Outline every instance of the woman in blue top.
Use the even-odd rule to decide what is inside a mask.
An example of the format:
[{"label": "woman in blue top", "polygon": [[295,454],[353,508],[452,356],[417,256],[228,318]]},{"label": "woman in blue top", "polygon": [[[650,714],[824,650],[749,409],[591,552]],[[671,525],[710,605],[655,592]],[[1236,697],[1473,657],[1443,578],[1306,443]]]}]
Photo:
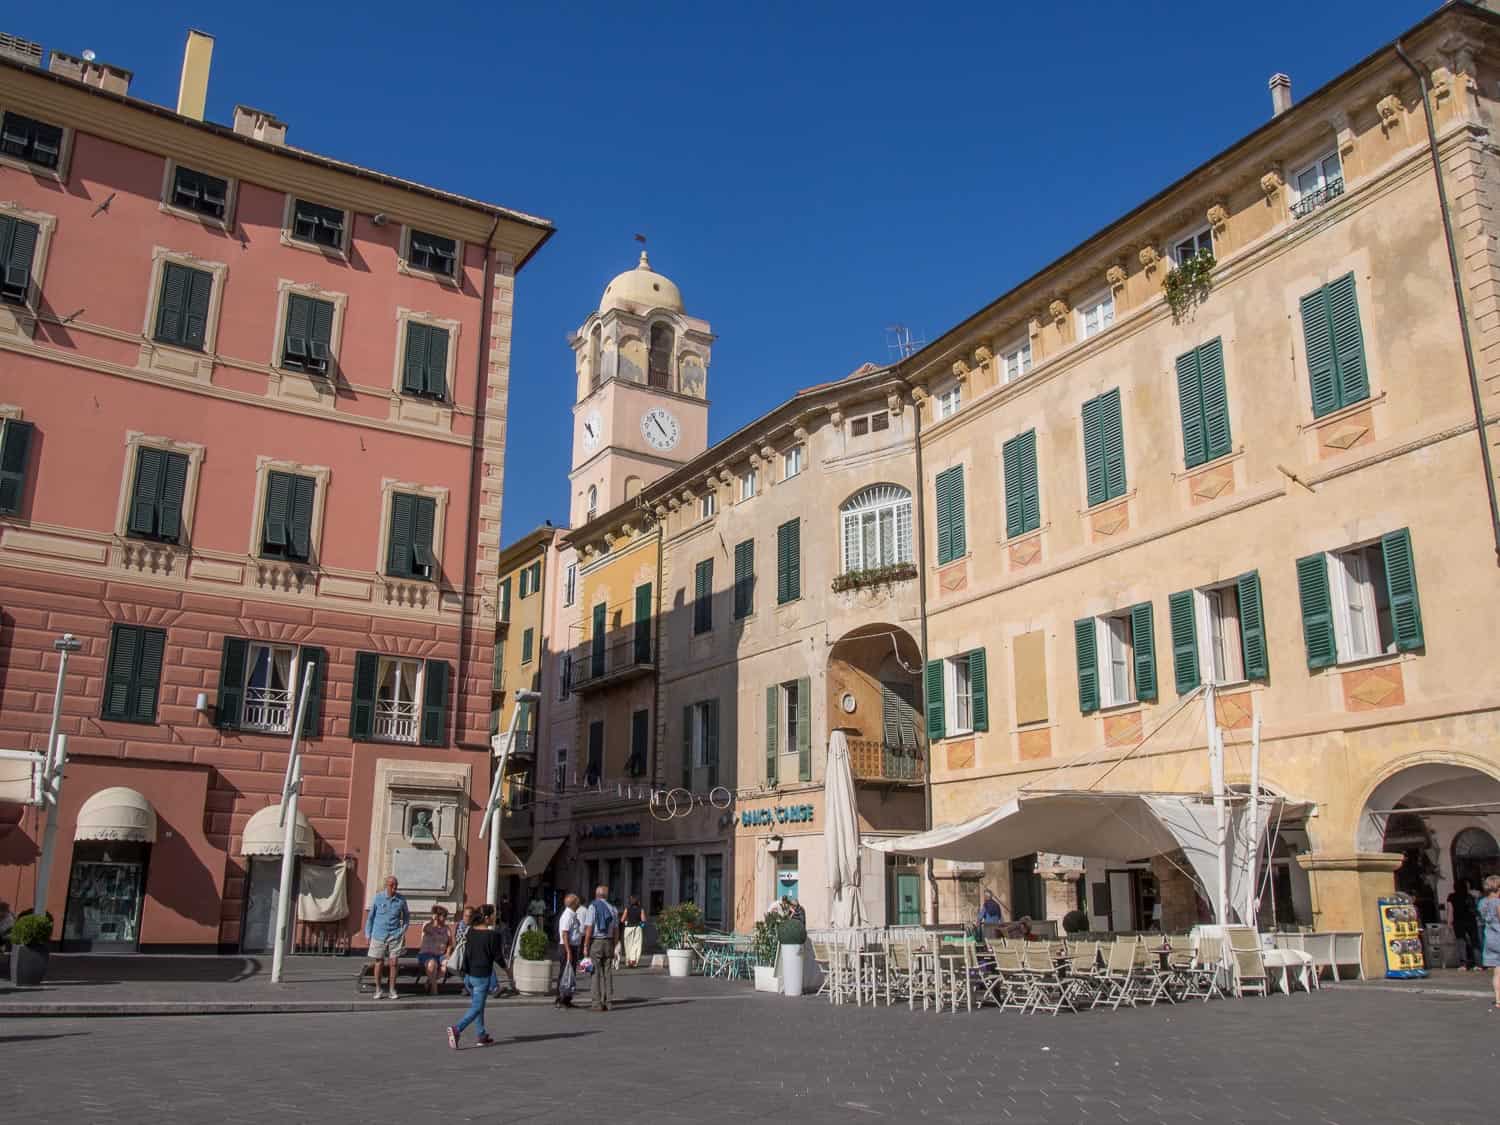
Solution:
[{"label": "woman in blue top", "polygon": [[1482,965],[1492,969],[1492,980],[1494,991],[1494,1000],[1490,1006],[1491,1013],[1500,1007],[1500,875],[1491,875],[1485,878],[1483,885],[1485,896],[1480,902],[1478,908],[1483,949]]}]

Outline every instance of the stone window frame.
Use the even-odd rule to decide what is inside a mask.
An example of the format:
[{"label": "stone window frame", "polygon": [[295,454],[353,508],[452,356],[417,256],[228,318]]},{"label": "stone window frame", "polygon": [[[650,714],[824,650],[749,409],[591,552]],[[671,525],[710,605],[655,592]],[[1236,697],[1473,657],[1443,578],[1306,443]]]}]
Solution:
[{"label": "stone window frame", "polygon": [[[327,492],[332,470],[326,466],[308,465],[292,460],[274,458],[267,455],[257,455],[256,462],[255,490],[247,554],[255,561],[313,568],[321,565],[321,545]],[[264,556],[262,552],[262,539],[269,475],[272,470],[311,477],[315,480],[315,494],[309,538],[310,542],[309,559],[306,563]]]},{"label": "stone window frame", "polygon": [[[1113,290],[1107,287],[1092,292],[1083,300],[1078,301],[1074,310],[1077,328],[1077,341],[1082,342],[1104,335],[1118,322],[1118,309]],[[1087,330],[1087,315],[1090,310],[1106,303],[1109,305],[1110,315],[1109,323],[1100,325],[1098,329],[1090,335]]]},{"label": "stone window frame", "polygon": [[[210,382],[216,354],[217,336],[228,269],[227,263],[208,260],[188,252],[157,244],[153,246],[139,366],[153,372],[180,378],[186,377],[205,384]],[[210,273],[212,277],[210,298],[205,325],[203,349],[199,351],[156,340],[155,333],[163,290],[165,268],[168,263]]]},{"label": "stone window frame", "polygon": [[60,184],[66,184],[70,169],[76,131],[73,127],[50,120],[0,100],[0,122],[7,111],[62,129],[63,134],[59,149],[58,164],[56,168],[47,168],[0,152],[0,167],[6,167],[21,171],[38,178],[51,180]]},{"label": "stone window frame", "polygon": [[[198,167],[168,156],[164,161],[164,170],[162,186],[157,206],[161,213],[194,222],[208,228],[222,231],[226,233],[232,232],[236,221],[239,180],[235,177],[202,167]],[[206,175],[221,176],[226,181],[225,214],[220,218],[179,207],[171,202],[171,194],[178,167]]]},{"label": "stone window frame", "polygon": [[380,483],[380,525],[374,569],[377,576],[382,582],[422,582],[422,579],[393,576],[386,573],[392,517],[392,497],[396,492],[431,498],[435,501],[433,536],[430,550],[434,561],[434,572],[429,581],[434,588],[440,588],[444,572],[444,556],[443,547],[447,512],[451,491],[447,486],[429,485],[386,477]]},{"label": "stone window frame", "polygon": [[[343,323],[349,297],[347,293],[324,289],[315,283],[280,278],[277,282],[277,308],[270,368],[283,378],[320,379],[334,382],[339,374]],[[289,308],[289,296],[294,294],[331,303],[335,306],[329,341],[330,362],[328,371],[320,375],[282,365]]]},{"label": "stone window frame", "polygon": [[391,393],[395,398],[408,399],[402,389],[407,342],[407,325],[413,323],[446,329],[449,335],[445,375],[446,393],[442,399],[421,399],[424,404],[446,410],[450,418],[455,402],[455,389],[458,349],[462,322],[458,319],[439,316],[424,310],[416,310],[398,306],[396,310],[396,344],[392,370]]},{"label": "stone window frame", "polygon": [[[451,288],[461,288],[465,272],[467,244],[461,237],[427,226],[419,226],[409,222],[402,223],[397,263],[397,272],[404,275],[427,279]],[[455,239],[455,269],[452,277],[413,266],[410,261],[411,236],[414,230]]]},{"label": "stone window frame", "polygon": [[26,298],[21,306],[0,302],[0,334],[14,334],[32,338],[39,315],[40,301],[51,242],[57,226],[57,217],[51,213],[30,209],[18,200],[0,199],[0,215],[30,223],[38,228],[37,242],[33,252],[30,282]]},{"label": "stone window frame", "polygon": [[129,539],[128,526],[129,512],[134,489],[139,449],[147,448],[184,454],[188,457],[188,467],[182,502],[182,536],[177,544],[161,544],[169,548],[190,549],[194,543],[195,513],[202,463],[206,454],[206,446],[201,443],[187,442],[160,435],[153,435],[130,429],[125,436],[125,455],[113,534],[119,540]]},{"label": "stone window frame", "polygon": [[[1029,334],[1024,332],[1019,335],[1010,338],[1006,344],[996,348],[996,374],[1001,386],[1024,380],[1035,368],[1036,364],[1034,344]],[[1013,377],[1010,373],[1010,361],[1014,356],[1017,360],[1017,367],[1020,368]],[[1024,352],[1024,364],[1020,358]]]},{"label": "stone window frame", "polygon": [[[352,234],[354,211],[313,197],[306,193],[287,191],[285,195],[280,241],[283,246],[314,253],[328,260],[349,263],[351,258]],[[341,211],[346,216],[341,245],[336,248],[296,238],[294,231],[295,204],[299,198],[307,202]]]},{"label": "stone window frame", "polygon": [[[1211,223],[1204,222],[1184,229],[1166,242],[1165,256],[1173,268],[1180,267],[1185,259],[1180,261],[1177,256],[1181,244],[1191,241],[1196,246],[1203,235],[1207,234],[1209,239],[1209,251],[1211,256],[1216,256],[1215,240]],[[1202,252],[1201,245],[1194,251],[1194,255]]]}]

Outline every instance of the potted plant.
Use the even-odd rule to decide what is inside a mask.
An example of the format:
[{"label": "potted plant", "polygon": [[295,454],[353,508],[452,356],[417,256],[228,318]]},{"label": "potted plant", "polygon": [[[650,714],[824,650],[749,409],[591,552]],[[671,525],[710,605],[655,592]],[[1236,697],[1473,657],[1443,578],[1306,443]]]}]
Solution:
[{"label": "potted plant", "polygon": [[754,975],[754,986],[756,991],[776,992],[780,989],[776,979],[776,963],[781,939],[780,933],[785,917],[777,910],[772,910],[755,926],[752,949],[755,958]]},{"label": "potted plant", "polygon": [[1075,909],[1065,914],[1062,920],[1062,925],[1065,935],[1071,936],[1077,934],[1086,932],[1090,926],[1089,915],[1084,911]]},{"label": "potted plant", "polygon": [[656,915],[658,942],[667,949],[669,975],[675,977],[685,977],[689,975],[692,954],[687,945],[688,936],[699,928],[701,920],[701,912],[694,902],[685,902],[667,908]]},{"label": "potted plant", "polygon": [[512,976],[517,992],[528,995],[545,995],[551,990],[552,976],[552,964],[549,958],[549,941],[541,929],[530,929],[521,935],[518,957],[512,967]]},{"label": "potted plant", "polygon": [[18,918],[9,934],[12,943],[11,962],[11,980],[16,987],[36,987],[44,980],[49,959],[48,943],[52,933],[54,921],[50,914],[40,915],[31,914]]},{"label": "potted plant", "polygon": [[804,965],[804,946],[807,940],[807,929],[803,919],[794,914],[785,918],[779,929],[778,940],[780,944],[784,995],[801,997],[803,989]]}]

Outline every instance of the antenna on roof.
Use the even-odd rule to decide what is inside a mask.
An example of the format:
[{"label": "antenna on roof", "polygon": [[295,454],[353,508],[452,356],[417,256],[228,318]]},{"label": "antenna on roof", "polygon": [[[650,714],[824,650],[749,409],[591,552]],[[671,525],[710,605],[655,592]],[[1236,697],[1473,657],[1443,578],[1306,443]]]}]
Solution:
[{"label": "antenna on roof", "polygon": [[906,359],[926,345],[926,339],[915,335],[905,324],[886,325],[887,346],[896,360]]}]

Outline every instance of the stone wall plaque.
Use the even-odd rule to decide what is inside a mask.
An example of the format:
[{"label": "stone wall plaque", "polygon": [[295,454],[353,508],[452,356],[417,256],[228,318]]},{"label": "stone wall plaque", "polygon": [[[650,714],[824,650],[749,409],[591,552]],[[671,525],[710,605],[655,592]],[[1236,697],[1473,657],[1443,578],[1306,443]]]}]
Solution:
[{"label": "stone wall plaque", "polygon": [[428,891],[444,892],[448,889],[449,877],[449,851],[437,848],[395,848],[392,860],[392,872],[399,882],[400,890],[405,893]]}]

